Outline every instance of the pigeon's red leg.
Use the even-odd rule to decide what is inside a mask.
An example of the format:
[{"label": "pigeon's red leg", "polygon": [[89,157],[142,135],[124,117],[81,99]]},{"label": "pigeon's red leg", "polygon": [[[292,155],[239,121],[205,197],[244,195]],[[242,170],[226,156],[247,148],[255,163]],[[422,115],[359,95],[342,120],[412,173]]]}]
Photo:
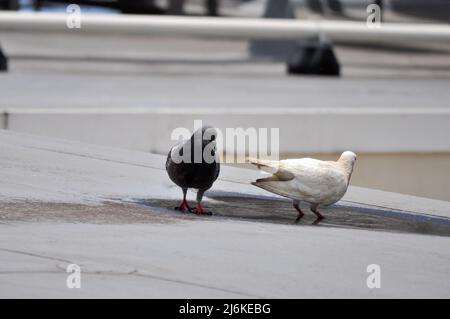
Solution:
[{"label": "pigeon's red leg", "polygon": [[199,215],[212,215],[212,213],[208,211],[205,211],[201,204],[201,201],[203,196],[204,190],[199,190],[197,194],[197,206],[192,212]]},{"label": "pigeon's red leg", "polygon": [[298,222],[304,215],[304,214],[301,210],[299,206],[299,202],[298,200],[294,200],[293,203],[293,207],[297,210],[298,214],[297,218],[296,218],[295,222]]},{"label": "pigeon's red leg", "polygon": [[197,207],[192,211],[196,214],[201,215],[212,215],[212,213],[208,211],[204,210],[205,209],[201,206],[200,202],[198,205],[197,203]]},{"label": "pigeon's red leg", "polygon": [[190,208],[186,200],[184,199],[183,199],[179,206],[175,207],[176,210],[179,210],[184,212],[185,211],[189,211],[190,209]]},{"label": "pigeon's red leg", "polygon": [[316,214],[317,218],[315,222],[313,223],[316,224],[325,218],[317,209],[318,205],[316,204],[312,204],[310,207],[311,211]]},{"label": "pigeon's red leg", "polygon": [[179,210],[183,212],[188,211],[192,210],[191,209],[188,204],[186,198],[187,188],[183,188],[183,199],[180,205],[174,208],[177,210]]}]

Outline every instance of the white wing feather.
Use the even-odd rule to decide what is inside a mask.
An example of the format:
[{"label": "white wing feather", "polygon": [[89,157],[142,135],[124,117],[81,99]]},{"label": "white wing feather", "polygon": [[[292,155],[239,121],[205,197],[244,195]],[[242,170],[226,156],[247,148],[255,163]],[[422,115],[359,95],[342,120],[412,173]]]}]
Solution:
[{"label": "white wing feather", "polygon": [[258,181],[252,184],[272,192],[289,198],[325,205],[329,205],[334,203],[340,199],[346,192],[348,184],[348,177],[345,171],[338,162],[324,161],[308,158],[292,159],[279,161],[277,165],[283,170],[290,172],[294,175],[293,179],[286,181]]}]

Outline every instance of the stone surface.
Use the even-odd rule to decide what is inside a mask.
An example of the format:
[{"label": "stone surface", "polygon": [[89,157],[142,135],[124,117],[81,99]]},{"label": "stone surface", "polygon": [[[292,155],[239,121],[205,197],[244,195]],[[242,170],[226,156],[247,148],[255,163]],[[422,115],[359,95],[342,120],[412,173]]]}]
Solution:
[{"label": "stone surface", "polygon": [[[448,246],[450,242],[450,203],[352,187],[342,202],[323,210],[327,218],[318,225],[311,225],[314,219],[310,213],[298,224],[293,223],[295,215],[289,202],[247,184],[259,174],[255,171],[224,167],[219,180],[207,194],[205,205],[216,213],[211,218],[182,214],[173,210],[182,192],[171,184],[164,170],[164,157],[143,153],[0,131],[0,146],[0,292],[0,297],[79,298],[106,297],[226,298],[231,297],[366,297],[450,297],[448,274],[450,270]],[[382,267],[382,285],[380,289],[368,289],[366,285],[366,266],[376,263]],[[81,266],[82,289],[66,288],[66,266],[73,263]]]}]

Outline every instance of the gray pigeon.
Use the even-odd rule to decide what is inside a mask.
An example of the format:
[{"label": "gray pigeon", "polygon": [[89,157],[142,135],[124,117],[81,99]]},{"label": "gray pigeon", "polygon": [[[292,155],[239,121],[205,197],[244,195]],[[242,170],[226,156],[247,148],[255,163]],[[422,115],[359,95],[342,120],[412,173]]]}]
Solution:
[{"label": "gray pigeon", "polygon": [[[216,141],[217,133],[215,129],[209,126],[205,126],[193,133],[190,139],[182,142],[176,145],[169,151],[166,162],[166,170],[171,180],[183,190],[183,199],[179,207],[174,208],[186,212],[193,212],[197,214],[202,214],[211,215],[211,212],[205,211],[201,204],[203,195],[213,184],[219,175],[220,167],[219,159],[216,150]],[[197,205],[195,209],[191,209],[188,204],[186,199],[186,195],[188,188],[197,189]]]}]

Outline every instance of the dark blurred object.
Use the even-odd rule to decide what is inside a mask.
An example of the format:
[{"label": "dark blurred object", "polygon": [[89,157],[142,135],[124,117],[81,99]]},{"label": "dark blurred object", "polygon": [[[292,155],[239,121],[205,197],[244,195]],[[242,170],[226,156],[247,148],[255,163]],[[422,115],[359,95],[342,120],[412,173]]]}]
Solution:
[{"label": "dark blurred object", "polygon": [[384,7],[383,0],[375,0],[375,4],[379,6],[380,10],[380,15],[381,21],[383,21]]},{"label": "dark blurred object", "polygon": [[306,0],[306,4],[309,8],[312,11],[319,14],[325,14],[327,9],[329,9],[334,12],[339,14],[343,13],[343,7],[341,3],[341,0],[324,0],[326,1],[318,0]]},{"label": "dark blurred object", "polygon": [[[184,6],[185,0],[168,0],[169,3],[167,11],[168,14],[177,15],[183,15],[184,13]],[[204,0],[205,10],[205,14],[209,16],[217,16],[219,15],[218,10],[219,4],[219,0]]]},{"label": "dark blurred object", "polygon": [[[33,6],[35,10],[40,10],[45,4],[58,3],[75,3],[79,5],[86,5],[106,7],[119,10],[123,13],[130,14],[169,14],[180,15],[184,14],[184,6],[185,0],[168,0],[168,8],[161,8],[156,5],[154,0],[141,0],[137,1],[123,0],[112,0],[108,1],[96,0],[79,0],[75,1],[71,0],[33,0]],[[205,10],[205,14],[212,16],[218,16],[219,0],[204,0]],[[0,0],[0,2],[5,0]]]},{"label": "dark blurred object", "polygon": [[[312,39],[299,41],[291,40],[256,40],[251,43],[250,48],[250,52],[253,56],[262,57],[269,57],[274,60],[287,61],[287,72],[290,74],[304,74],[319,75],[340,76],[340,66],[334,53],[331,43],[314,38]],[[269,0],[266,9],[264,16],[266,18],[272,18],[295,19],[295,14],[294,9],[289,0]],[[334,2],[329,0],[328,2]]]},{"label": "dark blurred object", "polygon": [[184,6],[185,0],[169,0],[168,3],[167,13],[171,15],[179,15],[183,14],[184,10]]},{"label": "dark blurred object", "polygon": [[323,14],[324,12],[324,8],[322,2],[319,0],[306,0],[306,3],[310,10],[316,13]]},{"label": "dark blurred object", "polygon": [[[296,45],[296,41],[290,40],[255,40],[250,43],[250,55],[258,57],[268,57],[275,60],[286,61],[290,53]],[[289,0],[268,0],[263,18],[268,18],[291,19],[296,19],[295,12],[293,7]]]},{"label": "dark blurred object", "polygon": [[154,4],[154,0],[142,0],[138,1],[120,0],[103,1],[101,0],[54,0],[56,1],[48,0],[33,0],[33,6],[36,11],[41,10],[44,5],[55,3],[65,3],[70,4],[75,3],[79,5],[84,5],[106,7],[114,9],[119,10],[123,13],[132,14],[164,14],[165,10],[160,8]]},{"label": "dark blurred object", "polygon": [[311,40],[303,41],[292,51],[287,63],[287,72],[290,74],[297,74],[339,76],[340,74],[340,66],[335,54],[331,43],[327,41],[320,41],[315,39]]},{"label": "dark blurred object", "polygon": [[20,6],[19,4],[19,0],[0,0],[0,9],[5,10],[19,10]]},{"label": "dark blurred object", "polygon": [[450,0],[390,0],[390,7],[392,11],[407,15],[433,20],[437,20],[445,22],[450,23]]},{"label": "dark blurred object", "polygon": [[[330,9],[336,13],[342,14],[343,12],[343,7],[340,1],[341,0],[327,0],[328,6]],[[381,2],[383,0],[376,0]]]},{"label": "dark blurred object", "polygon": [[7,71],[8,69],[8,60],[6,56],[4,54],[1,47],[0,48],[0,71]]},{"label": "dark blurred object", "polygon": [[117,0],[116,9],[119,9],[122,13],[131,14],[164,14],[165,10],[155,5],[153,0],[143,0],[137,1],[121,0]]},{"label": "dark blurred object", "polygon": [[377,4],[381,9],[382,21],[385,11],[391,11],[402,16],[408,16],[418,18],[445,22],[450,23],[450,0],[362,0],[358,3],[357,1],[343,0],[304,0],[306,7],[311,11],[320,15],[326,15],[332,13],[345,18],[351,17],[345,13],[345,9],[358,8],[365,8],[369,3]]},{"label": "dark blurred object", "polygon": [[206,0],[206,14],[210,16],[218,16],[218,0]]}]

